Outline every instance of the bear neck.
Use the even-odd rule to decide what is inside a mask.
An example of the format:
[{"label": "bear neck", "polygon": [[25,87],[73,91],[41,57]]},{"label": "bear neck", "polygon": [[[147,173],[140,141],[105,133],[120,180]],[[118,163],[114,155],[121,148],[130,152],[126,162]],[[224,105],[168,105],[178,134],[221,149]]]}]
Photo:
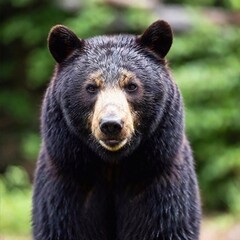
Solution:
[{"label": "bear neck", "polygon": [[177,86],[173,82],[169,88],[168,98],[167,98],[163,114],[154,133],[152,134],[152,138],[149,138],[146,144],[152,147],[154,152],[158,155],[158,160],[162,162],[168,162],[173,163],[173,160],[181,149],[181,146],[185,137],[184,115],[183,108],[183,103],[181,95]]}]

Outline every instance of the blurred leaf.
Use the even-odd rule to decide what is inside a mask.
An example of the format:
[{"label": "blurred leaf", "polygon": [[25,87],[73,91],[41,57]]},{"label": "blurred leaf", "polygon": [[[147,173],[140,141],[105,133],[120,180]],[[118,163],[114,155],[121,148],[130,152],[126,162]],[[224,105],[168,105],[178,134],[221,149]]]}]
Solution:
[{"label": "blurred leaf", "polygon": [[27,63],[27,75],[28,85],[32,88],[37,88],[41,86],[47,82],[45,81],[50,81],[50,80],[52,73],[51,73],[53,68],[54,62],[47,48],[45,49],[39,48],[41,49],[36,49],[32,51],[29,55]]},{"label": "blurred leaf", "polygon": [[22,147],[23,153],[26,158],[32,160],[36,160],[40,147],[41,140],[39,134],[31,133],[30,133],[23,138]]},{"label": "blurred leaf", "polygon": [[7,233],[24,234],[29,234],[31,225],[30,221],[31,207],[31,194],[29,181],[28,181],[26,172],[22,168],[16,167],[10,167],[4,176],[0,175],[0,189],[1,201],[0,220],[1,218],[0,224],[1,234]]},{"label": "blurred leaf", "polygon": [[30,96],[25,92],[17,92],[13,91],[1,91],[0,94],[0,106],[2,110],[3,112],[3,110],[14,118],[24,121],[28,121],[31,116],[33,116],[32,105],[30,100]]},{"label": "blurred leaf", "polygon": [[22,167],[13,166],[9,166],[4,176],[4,177],[1,178],[4,183],[5,181],[6,190],[7,190],[21,191],[21,187],[22,189],[30,187],[30,185],[27,173],[26,172]]},{"label": "blurred leaf", "polygon": [[10,0],[11,3],[13,7],[22,7],[26,6],[33,1],[31,0]]}]

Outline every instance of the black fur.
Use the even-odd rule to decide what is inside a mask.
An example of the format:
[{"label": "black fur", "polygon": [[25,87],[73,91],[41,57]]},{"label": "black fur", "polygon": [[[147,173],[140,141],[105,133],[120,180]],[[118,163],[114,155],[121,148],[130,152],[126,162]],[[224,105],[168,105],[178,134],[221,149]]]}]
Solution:
[{"label": "black fur", "polygon": [[[142,37],[126,35],[107,37],[98,37],[81,41],[81,45],[75,44],[77,40],[72,33],[68,39],[73,39],[67,44],[74,47],[68,52],[64,47],[48,46],[58,62],[54,76],[47,91],[43,102],[41,122],[42,145],[37,165],[34,187],[33,204],[33,235],[35,240],[198,240],[200,220],[200,203],[196,178],[191,150],[185,136],[183,107],[182,98],[176,85],[170,75],[163,58],[167,53],[171,45],[170,26],[159,21],[146,30]],[[85,92],[84,83],[89,73],[99,70],[103,72],[104,78],[107,84],[114,84],[123,68],[135,73],[142,83],[144,91],[141,99],[133,98],[128,99],[129,103],[138,114],[139,124],[136,128],[135,134],[130,143],[122,149],[116,152],[107,151],[93,138],[87,122],[89,112],[94,108],[96,97],[91,97]],[[57,42],[63,43],[61,35],[55,35]],[[161,41],[163,37],[165,41],[161,48]],[[154,39],[158,39],[160,46]],[[164,37],[164,31],[168,37]]]}]

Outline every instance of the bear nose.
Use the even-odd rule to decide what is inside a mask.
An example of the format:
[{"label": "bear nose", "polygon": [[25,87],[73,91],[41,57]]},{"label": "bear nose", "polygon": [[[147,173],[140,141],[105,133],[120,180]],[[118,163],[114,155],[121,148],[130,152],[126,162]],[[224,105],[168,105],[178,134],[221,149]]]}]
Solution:
[{"label": "bear nose", "polygon": [[116,135],[120,133],[123,127],[123,121],[121,119],[109,118],[105,118],[101,120],[100,125],[100,129],[104,134],[109,136]]}]

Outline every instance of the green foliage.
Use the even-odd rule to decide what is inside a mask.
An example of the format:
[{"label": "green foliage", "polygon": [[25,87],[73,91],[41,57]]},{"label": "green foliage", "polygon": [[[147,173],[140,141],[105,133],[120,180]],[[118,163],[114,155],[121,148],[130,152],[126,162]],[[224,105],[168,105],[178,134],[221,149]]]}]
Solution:
[{"label": "green foliage", "polygon": [[10,114],[15,118],[19,120],[24,122],[29,121],[29,118],[26,116],[31,116],[32,112],[30,97],[25,91],[15,90],[10,91],[10,90],[3,90],[1,91],[0,100],[0,105],[5,106],[6,111],[10,116]]},{"label": "green foliage", "polygon": [[240,37],[240,30],[232,27],[217,27],[201,22],[200,26],[197,22],[195,29],[186,35],[176,37],[170,57],[170,61],[176,78],[185,98],[187,127],[187,131],[194,150],[194,154],[197,161],[197,167],[200,183],[204,208],[212,211],[221,210],[229,210],[234,213],[240,215],[240,209],[239,205],[240,199],[240,150],[239,146],[240,140],[240,94],[240,62],[239,58],[240,52],[239,45]]},{"label": "green foliage", "polygon": [[85,6],[85,11],[80,11],[77,15],[72,18],[68,19],[64,22],[65,25],[74,30],[75,33],[82,38],[87,38],[92,36],[101,34],[106,31],[114,20],[116,14],[116,10],[107,5],[101,5],[91,4]]},{"label": "green foliage", "polygon": [[31,160],[35,160],[37,155],[39,151],[40,145],[40,138],[39,134],[30,132],[32,133],[25,134],[25,138],[24,136],[22,143],[22,147],[23,155],[27,158],[25,159]]},{"label": "green foliage", "polygon": [[1,218],[0,224],[1,234],[28,234],[30,233],[30,227],[31,197],[30,184],[26,173],[23,168],[19,167],[11,166],[13,167],[9,167],[5,175],[0,175],[0,192],[1,200],[0,198],[1,203],[0,208],[0,220]]},{"label": "green foliage", "polygon": [[166,2],[170,3],[174,3],[182,4],[190,6],[195,6],[200,7],[198,6],[207,7],[205,6],[210,7],[214,6],[219,7],[220,7],[232,10],[239,10],[240,8],[240,4],[239,0],[200,0],[196,1],[188,0],[169,0]]}]

